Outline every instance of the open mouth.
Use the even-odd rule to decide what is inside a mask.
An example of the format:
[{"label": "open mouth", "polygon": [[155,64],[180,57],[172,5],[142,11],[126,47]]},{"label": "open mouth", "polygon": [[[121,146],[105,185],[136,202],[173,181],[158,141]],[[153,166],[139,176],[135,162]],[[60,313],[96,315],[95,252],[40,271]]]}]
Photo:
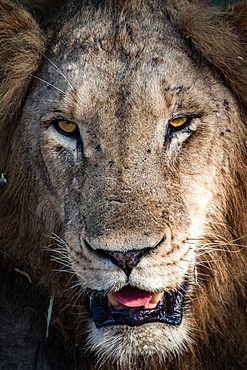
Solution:
[{"label": "open mouth", "polygon": [[110,294],[106,297],[99,297],[91,298],[90,309],[94,321],[97,328],[109,325],[118,325],[139,326],[147,323],[158,322],[174,325],[178,325],[181,323],[183,315],[183,306],[185,290],[185,284],[178,290],[173,290],[165,292],[155,293],[145,291],[131,286],[127,286],[117,292]]}]

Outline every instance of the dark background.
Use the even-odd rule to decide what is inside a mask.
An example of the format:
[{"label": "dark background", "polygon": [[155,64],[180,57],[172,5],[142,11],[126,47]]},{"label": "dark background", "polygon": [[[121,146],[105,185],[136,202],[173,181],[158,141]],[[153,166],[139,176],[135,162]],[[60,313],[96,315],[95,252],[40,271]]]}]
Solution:
[{"label": "dark background", "polygon": [[210,3],[212,3],[214,5],[220,5],[224,7],[225,7],[230,4],[236,3],[239,0],[211,0]]}]

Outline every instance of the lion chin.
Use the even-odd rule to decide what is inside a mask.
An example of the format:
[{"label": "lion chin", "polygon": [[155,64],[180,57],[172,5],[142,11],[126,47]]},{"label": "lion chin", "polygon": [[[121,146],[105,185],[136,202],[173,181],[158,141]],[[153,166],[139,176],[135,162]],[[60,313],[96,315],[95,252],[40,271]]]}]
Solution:
[{"label": "lion chin", "polygon": [[37,370],[246,370],[247,358],[246,314],[247,260],[247,166],[246,143],[247,101],[247,1],[238,2],[223,12],[199,0],[54,0],[23,0],[21,6],[17,0],[0,0],[0,328],[0,369]]},{"label": "lion chin", "polygon": [[186,349],[188,343],[190,343],[190,339],[186,329],[186,324],[183,322],[180,327],[173,328],[165,326],[159,323],[154,323],[146,324],[145,327],[130,327],[122,326],[106,327],[98,329],[93,325],[91,327],[91,333],[87,343],[87,346],[97,352],[103,363],[107,361],[114,361],[121,368],[130,368],[141,358],[147,362],[155,355],[159,354],[158,358],[160,364],[164,364],[171,355],[178,355]]}]

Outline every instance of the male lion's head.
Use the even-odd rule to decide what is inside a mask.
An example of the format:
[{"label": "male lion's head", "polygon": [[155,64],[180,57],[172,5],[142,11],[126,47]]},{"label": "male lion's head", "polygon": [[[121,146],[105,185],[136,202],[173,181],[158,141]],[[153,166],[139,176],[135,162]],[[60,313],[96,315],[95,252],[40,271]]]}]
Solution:
[{"label": "male lion's head", "polygon": [[[33,274],[41,277],[56,299],[56,291],[66,291],[71,287],[79,292],[75,303],[83,313],[86,306],[88,311],[86,322],[87,346],[104,358],[110,358],[125,368],[141,358],[158,358],[163,364],[173,356],[193,347],[204,336],[207,347],[214,332],[224,331],[230,310],[240,316],[241,306],[235,295],[236,291],[243,297],[245,253],[246,223],[246,198],[245,99],[242,84],[246,83],[246,56],[234,15],[246,11],[246,3],[231,9],[224,18],[195,1],[156,1],[107,2],[77,2],[63,10],[59,19],[47,27],[48,41],[41,34],[33,19],[22,10],[6,1],[1,1],[2,18],[8,23],[6,14],[11,10],[19,26],[5,34],[4,62],[6,66],[3,75],[1,100],[5,102],[2,115],[3,147],[1,170],[9,181],[0,187],[7,208],[1,210],[3,244],[28,266],[38,265]],[[53,268],[63,270],[63,285],[56,289],[56,274]],[[14,71],[18,71],[19,85],[6,86]],[[14,41],[22,46],[25,58],[16,51]],[[245,75],[240,82],[236,79],[241,69]]]}]

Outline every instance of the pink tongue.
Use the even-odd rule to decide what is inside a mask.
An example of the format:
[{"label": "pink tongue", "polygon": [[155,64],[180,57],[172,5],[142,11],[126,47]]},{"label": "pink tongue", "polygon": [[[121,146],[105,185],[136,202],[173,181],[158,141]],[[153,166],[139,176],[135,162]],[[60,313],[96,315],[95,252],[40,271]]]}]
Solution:
[{"label": "pink tongue", "polygon": [[127,286],[120,290],[120,291],[116,292],[113,294],[116,299],[122,304],[129,307],[136,307],[143,306],[149,302],[151,300],[153,293],[141,290],[133,287]]}]

